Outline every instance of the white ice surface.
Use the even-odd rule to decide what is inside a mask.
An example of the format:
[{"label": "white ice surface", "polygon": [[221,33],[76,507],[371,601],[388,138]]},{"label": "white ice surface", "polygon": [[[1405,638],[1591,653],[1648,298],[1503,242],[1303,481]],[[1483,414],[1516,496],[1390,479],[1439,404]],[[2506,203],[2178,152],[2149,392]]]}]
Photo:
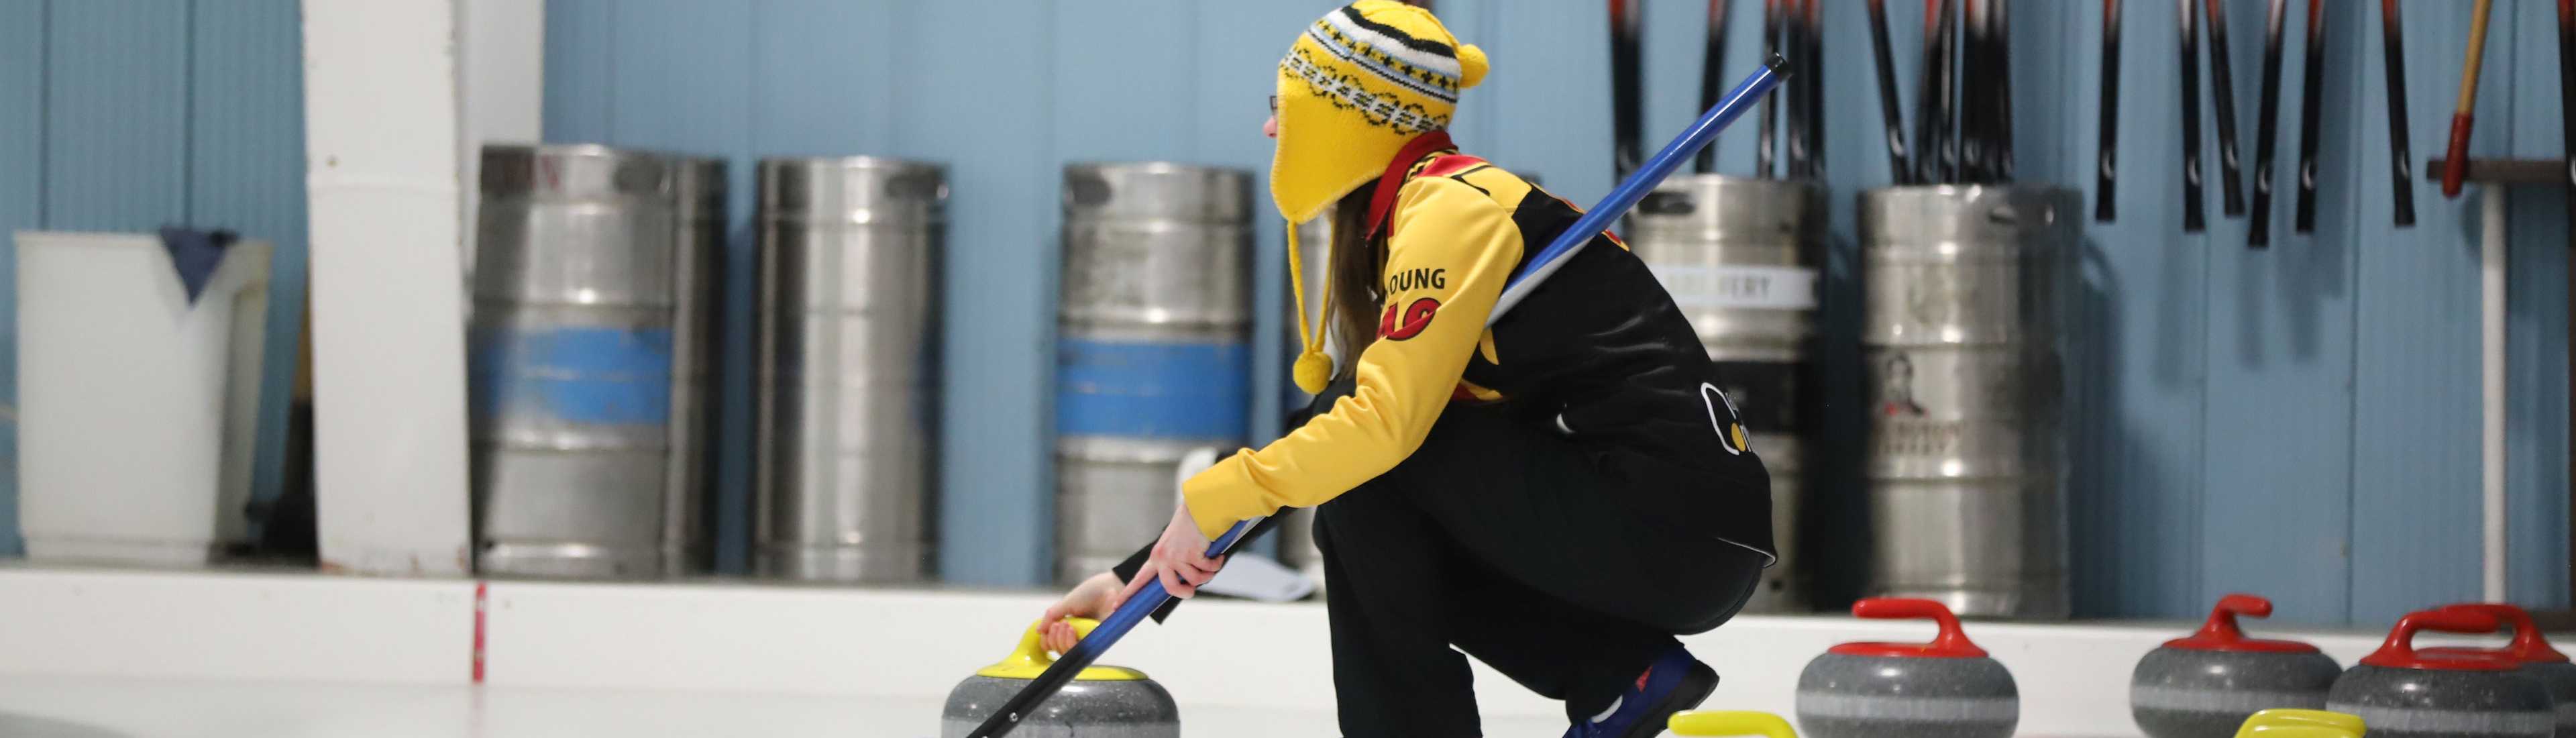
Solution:
[{"label": "white ice surface", "polygon": [[[299,574],[57,570],[0,565],[0,738],[20,736],[659,736],[812,735],[902,738],[935,734],[939,703],[957,679],[1003,655],[1050,593],[783,586],[756,583],[596,584],[494,581],[479,629],[476,582]],[[1145,669],[1177,696],[1191,736],[1335,736],[1326,609],[1314,603],[1210,602],[1121,640],[1109,662]],[[2138,656],[2193,627],[2190,623],[1972,623],[1971,636],[2014,672],[2022,695],[2021,725],[2031,735],[2137,736],[2126,705],[2129,671]],[[1684,642],[1724,676],[1710,708],[1791,712],[1798,669],[1834,642],[1922,639],[1933,631],[1928,623],[1824,617],[1745,616]],[[1560,735],[1559,706],[1478,665],[1477,697],[1490,737]],[[2262,635],[2308,639],[2345,664],[2377,647],[2380,635],[2356,631],[2309,631],[2259,624]],[[485,632],[487,685],[469,687],[477,629]]]},{"label": "white ice surface", "polygon": [[[939,700],[827,696],[293,682],[0,676],[0,736],[15,738],[303,738],[362,736],[373,738],[559,738],[567,736],[613,736],[619,738],[821,736],[840,738],[926,738],[937,735]],[[1184,735],[1193,738],[1309,738],[1338,735],[1327,712],[1184,705]],[[1487,720],[1486,730],[1493,736],[1556,736],[1565,728],[1561,722],[1522,720]]]}]

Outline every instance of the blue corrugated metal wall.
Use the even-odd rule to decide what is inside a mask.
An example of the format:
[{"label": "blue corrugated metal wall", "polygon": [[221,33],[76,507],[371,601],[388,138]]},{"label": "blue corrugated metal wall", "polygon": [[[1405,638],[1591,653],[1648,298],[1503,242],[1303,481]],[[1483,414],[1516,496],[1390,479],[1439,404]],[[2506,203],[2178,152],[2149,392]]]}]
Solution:
[{"label": "blue corrugated metal wall", "polygon": [[[2507,205],[2517,220],[2510,238],[2507,341],[2513,352],[2508,372],[2508,531],[2514,565],[2508,570],[2514,597],[2565,604],[2570,598],[2567,563],[2550,555],[2566,542],[2569,497],[2557,491],[2568,487],[2570,474],[2568,418],[2560,410],[2570,405],[2568,372],[2569,296],[2570,243],[2576,243],[2562,190],[2518,190]],[[2562,109],[2560,79],[2547,67],[2558,52],[2554,10],[2548,2],[2523,0],[2497,11],[2489,43],[2505,43],[2512,72],[2486,91],[2506,91],[2509,115],[2484,120],[2503,129],[2513,156],[2546,157],[2564,155],[2563,116],[2576,113]],[[2490,50],[2487,65],[2496,65],[2499,58]]]},{"label": "blue corrugated metal wall", "polygon": [[[733,158],[735,227],[729,244],[724,439],[720,461],[719,564],[739,571],[748,531],[747,305],[753,252],[742,214],[751,206],[751,163],[761,156],[869,153],[945,162],[953,195],[943,302],[946,322],[940,560],[949,579],[985,585],[1039,582],[1050,542],[1047,428],[1051,361],[1058,172],[1065,161],[1157,158],[1258,169],[1266,165],[1269,143],[1258,134],[1273,51],[1235,42],[1299,24],[1321,10],[1295,3],[1209,7],[1185,2],[1060,12],[1057,5],[1014,2],[866,3],[796,0],[714,8],[699,3],[556,0],[548,8],[546,138],[723,154]],[[1259,386],[1277,386],[1276,343],[1255,343]],[[1281,299],[1272,270],[1259,288],[1262,305]],[[1276,229],[1262,228],[1261,253],[1279,259]],[[1128,45],[1111,39],[1139,32],[1170,42]],[[1276,426],[1276,407],[1262,407],[1255,426]],[[1270,336],[1279,316],[1265,311],[1260,331]]]},{"label": "blue corrugated metal wall", "polygon": [[[2271,251],[2242,249],[2245,221],[2216,218],[2205,235],[2179,232],[2172,4],[2127,3],[2121,221],[2088,230],[2075,348],[2073,521],[2079,609],[2090,615],[2187,615],[2224,590],[2253,589],[2280,599],[2286,620],[2364,623],[2477,591],[2476,209],[2418,182],[2418,226],[2391,229],[2377,17],[2367,5],[2331,4],[2319,232],[2290,235],[2284,196]],[[731,289],[747,294],[749,161],[762,155],[876,153],[948,162],[956,201],[951,236],[942,559],[952,579],[986,584],[1037,581],[1047,541],[1046,413],[1058,169],[1064,161],[1159,158],[1263,169],[1269,145],[1254,132],[1273,59],[1288,34],[1331,3],[1133,1],[1094,6],[984,2],[917,4],[776,0],[746,5],[556,0],[548,7],[546,136],[722,154],[735,158]],[[147,228],[172,220],[233,227],[280,244],[271,364],[285,365],[303,286],[302,148],[295,2],[80,2],[0,2],[0,228]],[[1565,143],[1607,139],[1605,59],[1597,6],[1449,1],[1443,15],[1496,59],[1495,75],[1467,100],[1459,140],[1580,200],[1608,189],[1604,147]],[[2515,600],[2564,604],[2566,227],[2555,192],[2513,198],[2511,492]],[[2090,186],[2100,19],[2094,3],[2017,3],[2020,164],[2029,177]],[[2480,156],[2558,156],[2552,6],[2538,0],[2499,2],[2475,149]],[[1859,4],[1828,6],[1830,101],[1827,168],[1836,185],[1834,273],[1853,260],[1850,194],[1885,179]],[[2419,158],[2439,153],[2467,21],[2464,3],[2407,6],[2411,124]],[[1693,107],[1700,3],[1649,3],[1649,136],[1674,133]],[[739,567],[747,473],[745,383],[726,385],[726,561]],[[2229,9],[2244,129],[2250,135],[2263,8],[2244,1]],[[2295,152],[2296,55],[2305,20],[2292,13],[2281,150]],[[1259,304],[1280,305],[1278,233],[1260,229]],[[727,373],[747,369],[744,302],[728,302]],[[1751,64],[1753,3],[1736,3],[1731,66]],[[1902,12],[1894,30],[1900,76],[1911,81],[1918,30]],[[1749,169],[1751,136],[1721,141],[1722,169]],[[1277,340],[1255,341],[1261,384],[1277,383]],[[1257,330],[1276,336],[1282,311],[1265,310]],[[1265,400],[1255,424],[1271,428],[1278,411]],[[264,489],[277,478],[273,455],[261,467]]]},{"label": "blue corrugated metal wall", "polygon": [[[296,0],[10,0],[0,3],[0,235],[27,229],[149,231],[167,223],[229,229],[276,245],[270,304],[256,489],[272,495],[280,478],[281,445],[304,288],[306,226],[299,5]],[[0,249],[0,410],[0,460],[0,553],[17,551],[14,249]]]},{"label": "blue corrugated metal wall", "polygon": [[[2303,17],[2288,20],[2274,248],[2244,249],[2245,220],[2221,218],[2212,182],[2208,233],[2181,233],[2174,3],[2126,2],[2119,222],[2088,225],[2075,326],[2071,501],[2079,610],[2086,615],[2189,616],[2225,590],[2257,590],[2280,600],[2285,621],[2374,623],[2431,601],[2472,597],[2478,590],[2476,212],[2474,198],[2451,202],[2417,182],[2418,226],[2392,229],[2378,19],[2366,4],[2331,3],[2318,233],[2297,237],[2289,228]],[[1040,580],[1048,541],[1047,386],[1059,167],[1067,161],[1158,158],[1265,170],[1270,146],[1255,133],[1275,57],[1299,27],[1334,3],[1159,0],[1080,4],[987,1],[926,4],[774,0],[714,9],[702,3],[553,0],[549,6],[546,137],[729,154],[736,163],[728,368],[741,377],[749,161],[760,155],[873,153],[946,161],[953,177],[942,562],[952,580],[1010,585]],[[1492,77],[1468,97],[1456,132],[1462,144],[1584,201],[1608,190],[1605,22],[1596,3],[1440,2],[1451,28],[1495,59]],[[2566,603],[2565,228],[2555,192],[2514,199],[2512,299],[2513,595],[2528,604]],[[2096,3],[2015,3],[2015,126],[2024,176],[2091,188],[2101,11]],[[2488,52],[2476,155],[2559,156],[2552,6],[2539,0],[2506,0]],[[1861,3],[1829,3],[1827,166],[1835,187],[1833,275],[1856,259],[1850,196],[1887,179]],[[2467,3],[2411,3],[2406,24],[2415,155],[2439,155],[2467,26]],[[1648,2],[1648,137],[1673,135],[1693,112],[1702,2]],[[2228,3],[2245,156],[2250,160],[2264,9],[2261,2]],[[724,493],[738,508],[746,493],[744,384],[729,383]],[[1259,305],[1281,304],[1278,232],[1260,229]],[[1735,2],[1730,69],[1752,64],[1759,3]],[[1893,34],[1909,100],[1921,18],[1899,11]],[[1750,129],[1720,140],[1722,170],[1750,171]],[[1261,384],[1278,382],[1276,340],[1255,341]],[[1853,511],[1847,487],[1819,513],[1839,528]],[[1276,337],[1285,309],[1269,309],[1257,329]],[[738,549],[748,523],[735,514],[724,536]],[[1829,380],[1856,398],[1858,381],[1845,369]],[[1841,418],[1831,433],[1850,442],[1857,421]],[[1826,561],[1855,560],[1827,537]],[[1255,422],[1271,428],[1278,409],[1265,402]]]}]

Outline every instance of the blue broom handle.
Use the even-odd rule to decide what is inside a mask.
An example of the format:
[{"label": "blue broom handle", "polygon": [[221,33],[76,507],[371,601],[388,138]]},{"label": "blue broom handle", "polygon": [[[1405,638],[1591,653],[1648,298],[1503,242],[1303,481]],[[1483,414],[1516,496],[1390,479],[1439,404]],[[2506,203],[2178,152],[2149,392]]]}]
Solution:
[{"label": "blue broom handle", "polygon": [[1490,327],[1565,263],[1567,257],[1604,231],[1665,179],[1714,140],[1716,134],[1749,110],[1787,75],[1787,61],[1775,53],[1764,65],[1732,89],[1685,132],[1662,148],[1599,203],[1590,209],[1510,277],[1485,322]]},{"label": "blue broom handle", "polygon": [[[1172,598],[1158,577],[1153,579],[1083,637],[1072,650],[1066,652],[1061,660],[1088,663],[1109,646]],[[1212,543],[1205,554],[1209,559],[1224,555],[1264,518],[1254,518],[1238,522]]]},{"label": "blue broom handle", "polygon": [[[1682,135],[1665,146],[1532,259],[1508,280],[1486,323],[1490,326],[1563,264],[1565,258],[1607,227],[1715,138],[1716,134],[1749,110],[1788,74],[1787,60],[1775,53],[1757,70],[1729,92]],[[998,736],[1016,725],[1024,711],[1060,687],[1073,673],[1087,666],[1132,629],[1173,598],[1158,578],[1151,579],[1045,671],[1037,681],[1011,700],[970,737]],[[1205,555],[1213,559],[1226,554],[1263,519],[1255,518],[1238,522],[1210,544]]]}]

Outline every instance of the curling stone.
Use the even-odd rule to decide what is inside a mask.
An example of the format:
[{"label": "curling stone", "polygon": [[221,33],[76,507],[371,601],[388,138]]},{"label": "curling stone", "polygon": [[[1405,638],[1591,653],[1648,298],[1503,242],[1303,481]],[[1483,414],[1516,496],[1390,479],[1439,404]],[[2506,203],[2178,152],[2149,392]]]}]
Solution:
[{"label": "curling stone", "polygon": [[[2576,663],[2570,663],[2570,658],[2551,647],[2528,612],[2519,607],[2507,604],[2468,603],[2449,606],[2443,609],[2460,609],[2476,611],[2496,618],[2514,629],[2514,638],[2499,653],[2518,663],[2521,671],[2540,680],[2556,704],[2554,735],[2558,738],[2576,738]],[[2477,653],[2482,651],[2453,648],[2427,648],[2424,653],[2457,654],[2462,652]]]},{"label": "curling stone", "polygon": [[1666,725],[1673,735],[1694,738],[1755,737],[1766,738],[1798,738],[1787,721],[1772,713],[1753,711],[1686,711],[1674,715]]},{"label": "curling stone", "polygon": [[2327,709],[2358,716],[2366,722],[2370,738],[2550,738],[2555,727],[2551,698],[2539,680],[2518,670],[2518,664],[2500,654],[2471,652],[2446,654],[2414,650],[2411,639],[2421,630],[2467,633],[2493,633],[2501,626],[2493,616],[2472,610],[2434,610],[2413,612],[2400,619],[2382,646],[2339,678],[2329,693]]},{"label": "curling stone", "polygon": [[2010,738],[2019,720],[2018,690],[2008,670],[1967,639],[1952,611],[1937,601],[1922,599],[1872,598],[1855,603],[1852,613],[1861,618],[1894,619],[1930,618],[1938,623],[1938,635],[1929,643],[1856,642],[1837,645],[1810,662],[1800,675],[1796,696],[1797,721],[1809,735],[1819,738]]},{"label": "curling stone", "polygon": [[[1018,738],[1179,738],[1177,708],[1169,692],[1137,670],[1119,667],[1087,666],[1058,692],[1040,704],[1036,714],[1025,717],[1010,734]],[[951,692],[942,714],[941,738],[964,738],[1054,662],[1042,645],[1040,629],[1034,623],[1024,634],[1012,655],[964,680]],[[1085,619],[1068,619],[1087,638],[1097,622]]]},{"label": "curling stone", "polygon": [[2227,738],[2233,735],[2258,711],[2274,708],[2323,709],[2328,692],[2341,673],[2341,667],[2314,646],[2303,642],[2246,638],[2237,623],[2237,616],[2266,617],[2274,610],[2271,601],[2249,594],[2228,594],[2219,601],[2202,627],[2191,636],[2169,641],[2142,657],[2133,671],[2130,695],[2133,719],[2150,738]]},{"label": "curling stone", "polygon": [[2245,721],[2239,731],[2234,734],[2236,738],[2361,738],[2365,732],[2365,725],[2359,717],[2348,714],[2309,709],[2275,708],[2256,712]]}]

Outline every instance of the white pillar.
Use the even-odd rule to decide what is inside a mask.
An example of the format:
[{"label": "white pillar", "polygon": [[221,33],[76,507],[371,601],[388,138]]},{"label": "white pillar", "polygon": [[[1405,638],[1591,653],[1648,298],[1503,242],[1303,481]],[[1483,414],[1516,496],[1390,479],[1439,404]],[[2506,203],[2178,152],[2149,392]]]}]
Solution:
[{"label": "white pillar", "polygon": [[321,558],[326,569],[368,574],[461,576],[470,569],[463,335],[465,302],[461,258],[462,185],[459,158],[460,115],[455,0],[303,0],[313,327],[317,512]]},{"label": "white pillar", "polygon": [[462,123],[458,143],[463,185],[463,250],[465,264],[470,271],[475,253],[480,151],[485,142],[534,143],[542,139],[543,67],[545,3],[526,0],[460,0],[456,5],[461,77],[459,95]]},{"label": "white pillar", "polygon": [[2506,523],[2507,403],[2506,379],[2508,351],[2506,327],[2507,311],[2507,185],[2500,183],[2482,184],[2481,292],[2482,472],[2482,599],[2491,602],[2508,602],[2508,556]]}]

